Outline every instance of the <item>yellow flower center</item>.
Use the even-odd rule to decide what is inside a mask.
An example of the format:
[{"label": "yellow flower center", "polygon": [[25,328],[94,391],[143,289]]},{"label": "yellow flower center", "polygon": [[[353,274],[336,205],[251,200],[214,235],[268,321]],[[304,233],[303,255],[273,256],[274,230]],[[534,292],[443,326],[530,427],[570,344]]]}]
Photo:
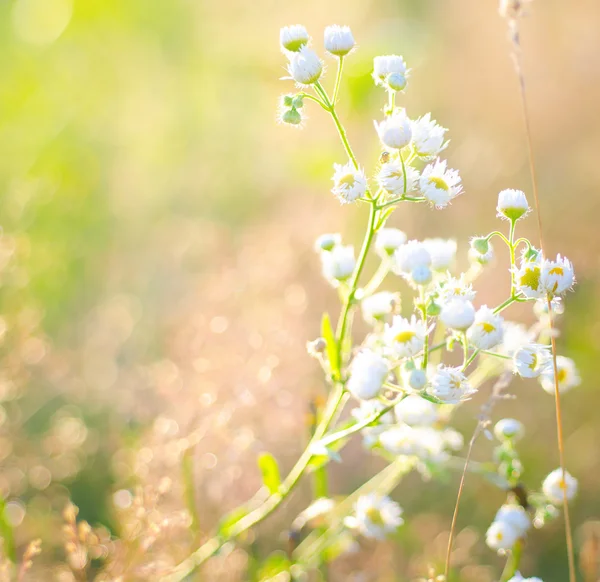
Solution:
[{"label": "yellow flower center", "polygon": [[429,183],[433,185],[437,188],[442,190],[447,191],[449,190],[449,186],[443,178],[432,176],[434,177],[429,177]]},{"label": "yellow flower center", "polygon": [[496,330],[495,326],[487,322],[482,322],[481,325],[485,333],[491,333],[495,331]]},{"label": "yellow flower center", "polygon": [[346,185],[351,188],[354,186],[356,181],[353,174],[348,174],[343,176],[338,180],[338,184],[339,186]]},{"label": "yellow flower center", "polygon": [[402,343],[406,343],[413,339],[414,336],[416,335],[414,331],[410,330],[406,330],[397,334],[394,338],[396,342]]},{"label": "yellow flower center", "polygon": [[558,370],[558,379],[559,383],[561,383],[565,381],[567,377],[567,373],[566,369],[563,368]]},{"label": "yellow flower center", "polygon": [[538,361],[538,359],[537,354],[532,354],[532,361],[529,365],[530,370],[534,370],[536,368]]},{"label": "yellow flower center", "polygon": [[521,286],[528,287],[535,291],[537,291],[539,285],[540,271],[539,266],[534,266],[526,269],[525,268],[525,272],[521,275],[519,283]]},{"label": "yellow flower center", "polygon": [[372,524],[377,525],[383,525],[384,523],[383,519],[379,510],[375,508],[370,508],[365,512],[368,519]]},{"label": "yellow flower center", "polygon": [[549,271],[550,276],[551,275],[557,275],[562,276],[564,275],[564,271],[562,267],[557,266],[553,268]]}]

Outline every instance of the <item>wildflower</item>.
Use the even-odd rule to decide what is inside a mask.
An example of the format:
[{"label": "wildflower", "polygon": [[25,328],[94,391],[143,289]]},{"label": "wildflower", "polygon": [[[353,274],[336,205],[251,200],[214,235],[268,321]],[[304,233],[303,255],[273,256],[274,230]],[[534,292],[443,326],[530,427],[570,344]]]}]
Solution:
[{"label": "wildflower", "polygon": [[494,434],[498,440],[502,441],[509,440],[515,441],[521,438],[524,433],[524,428],[521,422],[515,419],[509,418],[499,420],[494,427]]},{"label": "wildflower", "polygon": [[426,327],[424,322],[418,319],[413,315],[410,321],[400,316],[394,316],[392,324],[385,327],[384,336],[386,344],[398,358],[412,357],[421,351],[424,345],[424,340],[426,333]]},{"label": "wildflower", "polygon": [[410,274],[416,267],[423,266],[431,266],[431,256],[423,243],[413,240],[398,248],[393,255],[394,260],[393,269],[397,274]]},{"label": "wildflower", "polygon": [[578,487],[578,481],[566,471],[565,471],[563,480],[563,472],[561,468],[558,468],[551,472],[544,480],[542,486],[542,491],[552,503],[558,504],[563,502],[563,495],[566,495],[567,500],[571,500],[576,495]]},{"label": "wildflower", "polygon": [[523,536],[531,526],[531,520],[525,509],[521,505],[506,504],[501,507],[497,513],[494,521],[499,522],[503,522],[514,528],[519,533],[519,537]]},{"label": "wildflower", "polygon": [[[400,162],[394,160],[383,164],[377,176],[377,180],[381,188],[393,195],[398,196],[415,190],[419,177],[418,171],[410,166],[403,167]],[[405,176],[406,178],[406,190],[405,187]]]},{"label": "wildflower", "polygon": [[315,250],[320,251],[330,251],[336,246],[341,244],[341,235],[338,233],[327,233],[318,237],[315,243]]},{"label": "wildflower", "polygon": [[324,35],[324,45],[326,50],[331,54],[338,57],[343,57],[351,52],[355,45],[355,41],[349,26],[332,25],[325,28]]},{"label": "wildflower", "polygon": [[423,243],[431,257],[431,266],[434,271],[445,271],[451,266],[455,259],[457,247],[457,244],[455,240],[451,239],[433,238],[435,239],[425,239]]},{"label": "wildflower", "polygon": [[460,367],[450,367],[440,364],[437,369],[431,381],[431,385],[428,391],[431,395],[448,404],[456,404],[467,399],[476,392],[469,384]]},{"label": "wildflower", "polygon": [[382,228],[377,233],[375,247],[381,256],[387,256],[392,255],[394,251],[406,243],[407,237],[403,231],[395,228]]},{"label": "wildflower", "polygon": [[402,525],[405,521],[401,517],[403,510],[396,502],[392,501],[389,497],[372,493],[359,497],[354,507],[355,513],[354,519],[350,523],[356,527],[364,536],[379,539],[383,539],[389,534],[395,532],[398,527]]},{"label": "wildflower", "polygon": [[[577,386],[581,383],[581,379],[577,369],[573,360],[567,357],[558,355],[556,361],[558,372],[558,382],[559,392],[564,393]],[[540,377],[540,381],[543,389],[550,394],[554,394],[555,390],[555,383],[554,366],[549,364],[542,373]]]},{"label": "wildflower", "polygon": [[351,161],[344,165],[334,164],[334,173],[333,180],[334,184],[332,191],[342,203],[351,203],[362,197],[366,193],[367,187],[367,181],[363,170],[355,168]]},{"label": "wildflower", "polygon": [[456,197],[462,193],[461,179],[457,170],[447,169],[447,165],[446,161],[435,160],[435,162],[428,165],[424,168],[421,174],[419,184],[423,196],[437,208],[441,208],[445,207]]},{"label": "wildflower", "polygon": [[494,251],[492,243],[484,237],[476,237],[471,239],[469,252],[468,256],[471,261],[476,262],[482,265],[486,265],[490,263],[494,256]]},{"label": "wildflower", "polygon": [[460,331],[464,331],[472,325],[475,319],[475,310],[472,303],[466,299],[454,298],[443,305],[440,315],[440,320],[448,327]]},{"label": "wildflower", "polygon": [[365,320],[369,323],[382,320],[393,311],[395,306],[399,304],[400,299],[398,294],[386,291],[382,291],[362,299],[361,304],[362,313]]},{"label": "wildflower", "polygon": [[429,283],[432,279],[432,274],[431,270],[428,266],[424,265],[418,265],[411,271],[410,278],[413,284],[417,285],[425,285]]},{"label": "wildflower", "polygon": [[510,550],[520,537],[520,532],[505,521],[494,521],[486,532],[486,543],[492,550]]},{"label": "wildflower", "polygon": [[323,64],[316,53],[311,49],[306,46],[302,46],[298,51],[290,54],[290,61],[288,67],[289,74],[294,81],[301,85],[310,85],[316,83],[319,79],[323,70]]},{"label": "wildflower", "polygon": [[467,335],[468,339],[477,349],[488,350],[496,346],[502,341],[503,333],[503,318],[499,315],[494,313],[491,309],[484,305],[477,311],[473,325],[469,328]]},{"label": "wildflower", "polygon": [[375,127],[382,143],[387,147],[393,149],[401,149],[410,143],[412,134],[410,121],[403,110],[396,110],[391,116],[387,117],[379,123],[375,123]]},{"label": "wildflower", "polygon": [[368,400],[378,395],[389,372],[388,363],[384,358],[369,350],[365,350],[356,355],[352,362],[350,372],[350,377],[346,386],[349,392],[359,399],[364,400]]},{"label": "wildflower", "polygon": [[529,261],[523,261],[520,267],[514,270],[514,276],[517,290],[527,297],[530,298],[539,298],[544,296],[543,288],[540,284],[541,270],[539,262]]},{"label": "wildflower", "polygon": [[405,423],[411,426],[430,426],[436,422],[439,416],[437,406],[433,403],[425,399],[418,395],[412,394],[402,399],[394,408],[395,414],[398,422]]},{"label": "wildflower", "polygon": [[498,351],[503,354],[512,357],[521,348],[531,343],[534,339],[535,335],[522,324],[509,321],[505,321],[503,325],[504,332],[503,337],[502,344],[498,347]]},{"label": "wildflower", "polygon": [[325,252],[321,254],[322,268],[324,276],[335,286],[341,282],[346,280],[353,274],[356,264],[353,246],[347,246],[339,245],[334,247],[331,251]]},{"label": "wildflower", "polygon": [[[385,56],[378,56],[374,58],[374,66],[373,77],[375,84],[393,90],[398,91],[403,90],[406,86],[406,82],[409,71],[403,57],[395,55],[389,55]],[[391,79],[391,85],[389,82]]]},{"label": "wildflower", "polygon": [[575,281],[572,263],[566,258],[562,258],[561,255],[557,255],[556,261],[544,260],[541,265],[540,280],[540,287],[547,293],[554,295],[560,295],[572,288]]},{"label": "wildflower", "polygon": [[416,155],[423,161],[430,161],[434,159],[447,147],[448,143],[444,141],[444,136],[447,129],[437,124],[436,121],[431,119],[431,113],[425,115],[412,122],[412,127],[413,143]]},{"label": "wildflower", "polygon": [[468,301],[473,301],[475,297],[475,292],[470,283],[467,283],[463,274],[462,274],[457,278],[449,276],[445,280],[440,281],[438,285],[438,293],[439,297],[442,302],[448,302],[454,299],[462,299]]},{"label": "wildflower", "polygon": [[530,208],[525,195],[521,190],[506,189],[499,192],[497,207],[498,217],[512,221],[515,221],[525,216],[529,212]]},{"label": "wildflower", "polygon": [[403,380],[407,386],[414,390],[420,390],[424,388],[427,382],[427,378],[426,373],[423,369],[415,368],[414,367],[410,369],[405,369],[402,374]]},{"label": "wildflower", "polygon": [[280,33],[280,43],[283,50],[293,52],[298,52],[303,47],[307,45],[310,39],[307,31],[305,27],[301,25],[292,25],[281,28]]},{"label": "wildflower", "polygon": [[[551,364],[550,360],[551,356],[548,347],[540,344],[531,344],[520,347],[515,353],[513,357],[514,371],[524,378],[530,378],[539,377]],[[552,391],[555,389],[552,384]]]}]

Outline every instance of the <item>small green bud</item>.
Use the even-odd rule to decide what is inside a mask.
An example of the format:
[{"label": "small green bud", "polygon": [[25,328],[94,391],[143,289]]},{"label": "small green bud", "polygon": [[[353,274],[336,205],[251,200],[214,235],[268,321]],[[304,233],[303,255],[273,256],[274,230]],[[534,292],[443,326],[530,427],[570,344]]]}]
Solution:
[{"label": "small green bud", "polygon": [[282,114],[281,119],[283,123],[291,125],[297,125],[301,124],[302,120],[302,115],[294,108],[290,108],[292,109],[287,110]]},{"label": "small green bud", "polygon": [[540,257],[541,253],[540,251],[531,246],[527,248],[527,249],[523,254],[523,258],[524,260],[529,262],[533,262],[537,261]]},{"label": "small green bud", "polygon": [[431,301],[427,307],[427,315],[430,316],[435,317],[439,315],[441,311],[441,307],[436,303],[432,301]]},{"label": "small green bud", "polygon": [[476,237],[471,241],[471,245],[479,254],[486,254],[489,250],[489,240],[485,237]]},{"label": "small green bud", "polygon": [[295,95],[283,95],[281,98],[281,102],[283,107],[289,108],[293,107]]},{"label": "small green bud", "polygon": [[299,94],[294,97],[292,101],[291,106],[296,109],[300,109],[303,107],[304,101],[304,97]]}]

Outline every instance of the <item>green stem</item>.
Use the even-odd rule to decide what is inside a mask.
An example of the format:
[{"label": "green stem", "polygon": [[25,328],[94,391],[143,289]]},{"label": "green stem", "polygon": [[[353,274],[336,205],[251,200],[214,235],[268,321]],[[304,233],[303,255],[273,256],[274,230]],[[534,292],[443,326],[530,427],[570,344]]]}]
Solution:
[{"label": "green stem", "polygon": [[515,234],[516,220],[511,220],[510,230],[509,235],[509,242],[511,271],[511,297],[515,296],[516,292],[515,271],[514,273],[515,265],[515,249],[514,238]]},{"label": "green stem", "polygon": [[389,259],[383,259],[375,273],[371,279],[364,288],[364,297],[368,296],[374,293],[379,287],[382,283],[389,272],[391,265]]},{"label": "green stem", "polygon": [[332,104],[335,106],[337,99],[341,82],[343,66],[343,56],[339,56],[338,67],[332,100]]},{"label": "green stem", "polygon": [[395,198],[377,206],[380,210],[398,203],[402,201],[419,202],[424,202],[426,198],[422,197],[417,197],[402,196]]},{"label": "green stem", "polygon": [[300,93],[301,96],[319,104],[321,107],[327,111],[329,111],[329,109],[327,105],[320,99],[319,98],[307,93]]},{"label": "green stem", "polygon": [[501,576],[500,582],[507,582],[514,577],[519,568],[522,553],[523,545],[522,540],[518,540],[515,544],[509,556],[508,556],[506,564]]},{"label": "green stem", "polygon": [[406,196],[407,190],[407,179],[406,168],[404,158],[401,151],[399,151],[399,157],[401,162],[403,173],[403,197]]},{"label": "green stem", "polygon": [[420,303],[419,308],[426,331],[424,341],[422,367],[423,371],[427,369],[428,362],[429,344],[429,333],[427,330],[427,308],[425,300],[425,296],[423,287],[421,286],[419,291],[420,299]]}]

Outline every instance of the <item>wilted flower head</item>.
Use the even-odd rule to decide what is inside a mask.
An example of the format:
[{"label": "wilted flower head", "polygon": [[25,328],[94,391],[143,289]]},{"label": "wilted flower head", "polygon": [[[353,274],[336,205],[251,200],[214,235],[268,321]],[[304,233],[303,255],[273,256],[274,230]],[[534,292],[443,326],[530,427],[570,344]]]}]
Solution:
[{"label": "wilted flower head", "polygon": [[375,246],[380,255],[385,256],[391,255],[400,247],[406,243],[407,237],[404,232],[396,228],[382,228],[377,232]]},{"label": "wilted flower head", "polygon": [[400,302],[399,294],[386,291],[382,291],[366,297],[361,302],[362,313],[365,320],[369,323],[382,320],[386,318]]}]

